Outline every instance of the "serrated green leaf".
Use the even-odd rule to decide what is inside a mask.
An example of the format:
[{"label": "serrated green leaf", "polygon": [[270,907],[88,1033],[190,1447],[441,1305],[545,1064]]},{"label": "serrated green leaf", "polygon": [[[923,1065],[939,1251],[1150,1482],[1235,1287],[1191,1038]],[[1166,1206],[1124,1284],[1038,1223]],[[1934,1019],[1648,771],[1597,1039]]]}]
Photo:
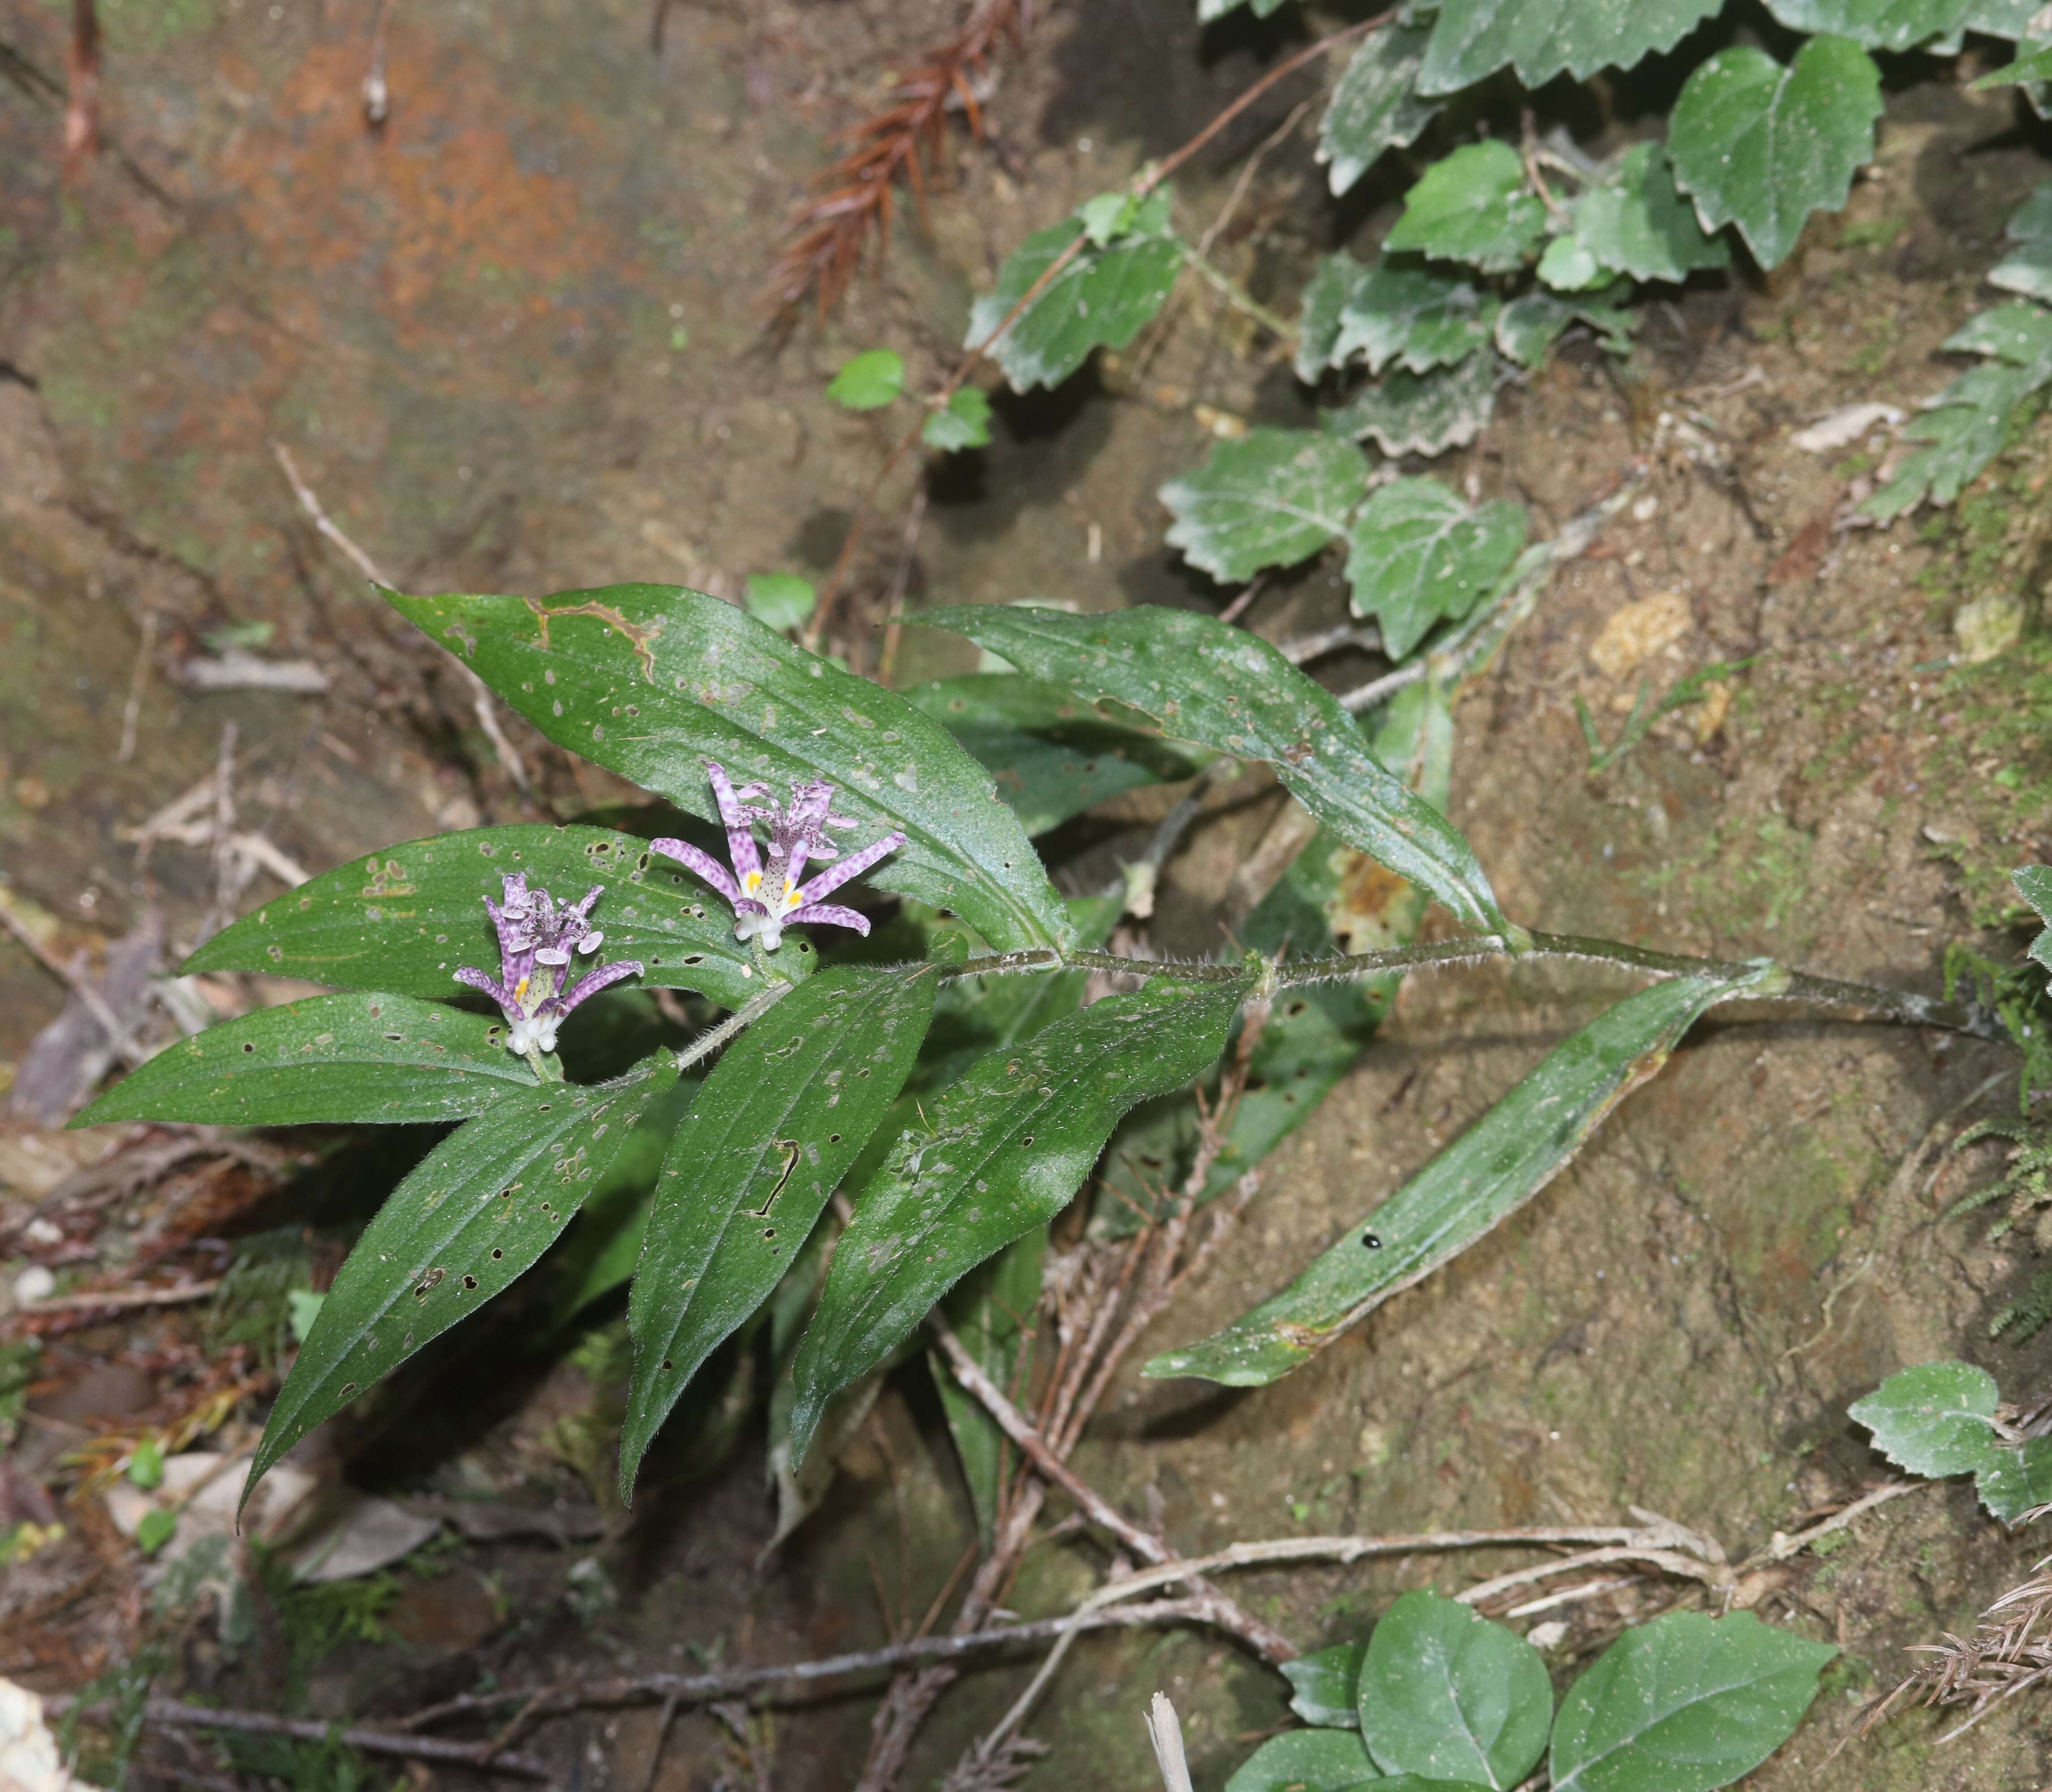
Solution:
[{"label": "serrated green leaf", "polygon": [[446,1122],[475,1115],[538,1086],[527,1062],[506,1050],[504,1023],[401,996],[345,994],[311,998],[242,1015],[169,1047],[138,1068],[70,1122],[75,1127],[141,1118],[230,1126],[362,1123]]},{"label": "serrated green leaf", "polygon": [[1383,1783],[1357,1735],[1343,1730],[1321,1728],[1286,1732],[1264,1742],[1227,1780],[1224,1792],[1355,1792],[1355,1788]]},{"label": "serrated green leaf", "polygon": [[785,996],[728,1047],[676,1131],[665,1157],[629,1303],[635,1364],[620,1445],[622,1497],[629,1494],[640,1459],[682,1391],[707,1357],[768,1298],[836,1188],[898,1095],[932,1017],[938,967],[929,964],[892,972],[846,965],[820,973]]},{"label": "serrated green leaf", "polygon": [[1781,24],[1807,33],[1831,33],[1868,48],[1901,52],[1963,29],[1969,8],[1962,0],[1768,0],[1769,9]]},{"label": "serrated green leaf", "polygon": [[1882,109],[1878,71],[1864,50],[1843,37],[1817,37],[1807,41],[1786,68],[1750,45],[1726,49],[1706,59],[1690,77],[1675,104],[1667,148],[1678,186],[1691,194],[1705,231],[1734,222],[1763,268],[1776,267],[1793,248],[1810,212],[1842,209],[1854,171],[1874,154],[1874,123]]},{"label": "serrated green leaf", "polygon": [[1075,215],[1091,244],[1100,248],[1131,231],[1138,218],[1141,201],[1131,193],[1121,190],[1097,194],[1077,209]]},{"label": "serrated green leaf", "polygon": [[810,616],[816,605],[816,593],[812,582],[797,575],[785,573],[749,574],[745,583],[744,606],[749,614],[770,628],[781,632],[797,628]]},{"label": "serrated green leaf", "polygon": [[1493,412],[1496,381],[1495,358],[1486,350],[1453,366],[1419,375],[1400,368],[1392,370],[1343,408],[1321,417],[1321,428],[1329,435],[1353,441],[1372,436],[1386,455],[1394,457],[1412,452],[1430,456],[1474,440]]},{"label": "serrated green leaf", "polygon": [[[498,972],[497,949],[483,898],[501,899],[503,874],[517,871],[565,900],[579,899],[595,882],[605,887],[592,918],[605,933],[604,957],[642,961],[642,985],[696,989],[726,1007],[738,1008],[762,988],[748,949],[734,939],[732,919],[724,904],[674,863],[649,853],[646,841],[606,828],[526,824],[451,833],[386,848],[285,892],[214,936],[185,962],[183,972],[242,971],[448,1000],[466,993],[451,973],[464,963]],[[781,954],[776,968],[796,978],[817,962],[809,948],[796,957]]]},{"label": "serrated green leaf", "polygon": [[1540,198],[1529,190],[1525,167],[1515,148],[1494,139],[1463,146],[1431,165],[1405,195],[1405,210],[1384,241],[1385,250],[1416,252],[1474,266],[1484,272],[1506,273],[1517,269],[1545,233],[1545,209]]},{"label": "serrated green leaf", "polygon": [[1838,1649],[1765,1626],[1751,1612],[1738,1611],[1714,1621],[1698,1612],[1672,1612],[1625,1633],[1564,1695],[1554,1729],[1549,1763],[1553,1792],[1706,1792],[1730,1784],[1763,1762],[1791,1735],[1815,1696],[1817,1675]]},{"label": "serrated green leaf", "polygon": [[1494,1228],[1546,1185],[1629,1091],[1657,1072],[1682,1035],[1710,1005],[1752,988],[1764,972],[1725,981],[1704,976],[1674,978],[1629,997],[1566,1039],[1453,1144],[1309,1266],[1289,1287],[1211,1337],[1157,1356],[1145,1367],[1149,1378],[1192,1375],[1233,1386],[1263,1386],[1302,1364],[1393,1294],[1415,1284]]},{"label": "serrated green leaf", "polygon": [[922,427],[922,440],[929,447],[942,452],[954,452],[988,446],[991,440],[989,422],[992,412],[989,398],[978,387],[964,386],[951,394],[946,405],[930,412]]},{"label": "serrated green leaf", "polygon": [[511,1098],[444,1140],[389,1196],[342,1266],[271,1411],[242,1497],[312,1426],[333,1414],[434,1337],[478,1310],[533,1266],[574,1216],[648,1109],[677,1078],[675,1055],[665,1050],[613,1082],[589,1086],[551,1083]]},{"label": "serrated green leaf", "polygon": [[922,621],[963,634],[1033,675],[1065,685],[1091,699],[1122,702],[1149,717],[1167,739],[1274,765],[1279,779],[1314,816],[1445,904],[1460,921],[1499,932],[1508,925],[1467,842],[1452,825],[1375,759],[1355,722],[1332,697],[1266,642],[1208,616],[1143,605],[1089,618],[1043,608],[987,606],[927,612]]},{"label": "serrated green leaf", "polygon": [[1298,377],[1310,384],[1316,381],[1322,372],[1341,360],[1338,347],[1345,305],[1355,291],[1371,276],[1371,269],[1343,252],[1322,257],[1302,295],[1298,318],[1298,339],[1293,364]]},{"label": "serrated green leaf", "polygon": [[1357,1686],[1365,1645],[1358,1641],[1339,1643],[1280,1665],[1280,1670],[1293,1688],[1290,1708],[1306,1723],[1317,1727],[1358,1730]]},{"label": "serrated green leaf", "polygon": [[903,391],[906,370],[901,357],[889,350],[875,350],[860,354],[845,362],[827,388],[827,397],[844,408],[858,411],[880,408],[894,401]]},{"label": "serrated green leaf", "polygon": [[1160,499],[1177,517],[1165,538],[1196,566],[1221,581],[1243,581],[1265,567],[1291,565],[1309,558],[1341,534],[1365,487],[1367,467],[1358,451],[1315,432],[1263,428],[1251,429],[1243,439],[1216,444],[1203,468],[1169,482],[1160,489]]},{"label": "serrated green leaf", "polygon": [[1625,153],[1604,180],[1591,186],[1573,205],[1574,239],[1600,268],[1639,280],[1680,282],[1694,270],[1729,266],[1730,249],[1722,237],[1705,235],[1694,207],[1678,191],[1665,149],[1651,143],[1636,145]]},{"label": "serrated green leaf", "polygon": [[[2040,184],[2005,226],[2005,239],[2016,245],[1987,275],[1989,283],[2001,289],[2017,292],[2037,300],[2052,301],[2052,181]],[[2045,60],[2047,78],[2052,78],[2052,47],[2040,53]]]},{"label": "serrated green leaf", "polygon": [[1535,88],[1565,69],[1579,80],[1605,67],[1631,68],[1652,52],[1668,50],[1701,21],[1718,10],[1721,0],[1581,0],[1561,6],[1533,5],[1528,0],[1443,0],[1418,84],[1421,94],[1447,94],[1473,84],[1510,62],[1526,88]]},{"label": "serrated green leaf", "polygon": [[[1087,245],[1008,327],[989,350],[1016,391],[1058,385],[1076,370],[1094,347],[1122,348],[1160,309],[1183,265],[1185,250],[1171,224],[1169,195],[1159,190],[1140,204],[1126,233],[1102,246]],[[1001,266],[995,290],[974,302],[964,346],[967,349],[984,342],[1086,227],[1080,217],[1073,217],[1028,237]]]},{"label": "serrated green leaf", "polygon": [[1628,283],[1619,282],[1584,299],[1568,299],[1543,291],[1532,291],[1509,302],[1498,318],[1494,334],[1495,345],[1507,358],[1523,366],[1537,366],[1561,332],[1576,322],[1586,323],[1596,332],[1606,351],[1621,355],[1630,353],[1629,330],[1634,320],[1632,314],[1615,304],[1600,302],[1630,292]]},{"label": "serrated green leaf", "polygon": [[1346,193],[1388,147],[1408,146],[1438,113],[1439,104],[1417,98],[1416,90],[1431,28],[1429,23],[1407,24],[1392,22],[1369,35],[1357,50],[1336,85],[1322,120],[1316,159],[1328,165],[1329,189],[1335,196]]},{"label": "serrated green leaf", "polygon": [[1377,263],[1345,299],[1332,358],[1335,365],[1357,352],[1365,355],[1370,373],[1379,373],[1391,362],[1417,374],[1459,362],[1488,342],[1500,303],[1493,296],[1478,294],[1470,284],[1422,268]]},{"label": "serrated green leaf", "polygon": [[1862,508],[1884,522],[1912,508],[1927,497],[1940,505],[1952,503],[1963,490],[2007,444],[2019,405],[2045,382],[2036,370],[1996,364],[1976,368],[1954,381],[1929,409],[1909,421],[1902,432],[1905,440],[1925,444],[1904,458],[1889,483],[1872,495]]},{"label": "serrated green leaf", "polygon": [[2019,869],[2011,874],[2013,886],[2048,928],[2037,935],[2027,951],[2030,959],[2052,971],[2052,867],[2034,866]]},{"label": "serrated green leaf", "polygon": [[1351,526],[1346,573],[1354,614],[1377,617],[1385,651],[1393,660],[1406,658],[1435,623],[1464,616],[1482,597],[1495,588],[1524,544],[1527,526],[1522,506],[1506,499],[1471,508],[1447,487],[1428,478],[1404,478],[1376,488]]},{"label": "serrated green leaf", "polygon": [[1941,346],[1949,352],[1980,354],[2034,372],[2040,377],[2052,373],[2052,312],[2034,305],[2010,302],[1974,315]]},{"label": "serrated green leaf", "polygon": [[397,608],[437,644],[449,647],[546,736],[710,820],[717,816],[703,761],[719,760],[736,782],[758,777],[774,784],[817,776],[836,784],[835,809],[859,824],[842,843],[858,847],[895,828],[908,842],[864,875],[867,883],[957,911],[1001,949],[1063,942],[1066,922],[1059,898],[1012,812],[997,800],[988,777],[938,726],[896,694],[827,663],[719,599],[674,587],[632,585],[540,600],[456,595],[390,598]]},{"label": "serrated green leaf", "polygon": [[1996,1383],[1986,1371],[1962,1362],[1933,1362],[1901,1371],[1847,1409],[1850,1418],[1873,1433],[1874,1448],[1912,1473],[1937,1477],[1980,1470],[1992,1463],[1997,1453],[1991,1424],[1999,1400]]},{"label": "serrated green leaf", "polygon": [[1195,776],[1202,761],[1169,747],[1140,717],[1110,705],[1094,706],[1067,691],[1016,673],[983,673],[932,681],[904,691],[905,698],[945,727],[992,776],[1000,796],[1015,811],[1028,835],[1039,835],[1122,790]]},{"label": "serrated green leaf", "polygon": [[1190,984],[1161,980],[1055,1022],[1014,1050],[986,1058],[926,1108],[926,1125],[909,1130],[856,1203],[856,1218],[839,1242],[819,1309],[793,1366],[797,1397],[792,1423],[794,1457],[800,1459],[829,1395],[869,1369],[914,1331],[931,1306],[971,1268],[1061,1211],[1088,1173],[1118,1117],[1138,1102],[1192,1081],[1219,1057],[1246,982]]},{"label": "serrated green leaf", "polygon": [[[1047,1228],[1036,1227],[964,1278],[943,1303],[950,1322],[966,1351],[999,1389],[1014,1391],[1020,1387],[1020,1360],[1030,1349],[1032,1326],[1041,1292]],[[929,1352],[930,1366],[971,1500],[985,1553],[992,1548],[1005,1484],[1007,1439],[985,1407],[960,1386],[938,1351]]]},{"label": "serrated green leaf", "polygon": [[1608,283],[1611,275],[1573,234],[1554,237],[1549,243],[1535,270],[1541,284],[1557,292],[1574,293]]},{"label": "serrated green leaf", "polygon": [[1544,1754],[1553,1715],[1552,1692],[1545,1663],[1533,1645],[1461,1603],[1423,1589],[1402,1596],[1376,1625],[1369,1640],[1357,1682],[1357,1712],[1366,1748],[1384,1774],[1407,1774],[1498,1789],[1503,1792],[1521,1783]]},{"label": "serrated green leaf", "polygon": [[2014,1525],[2024,1514],[2052,1502],[2052,1438],[2034,1438],[2018,1447],[2001,1447],[1994,1450],[1992,1459],[1977,1472],[1976,1481],[1977,1495],[1989,1512],[2003,1524]]},{"label": "serrated green leaf", "polygon": [[1964,21],[1964,29],[2016,42],[2030,35],[2032,22],[2042,10],[2043,0],[1970,0]]},{"label": "serrated green leaf", "polygon": [[[1973,91],[1985,91],[2006,85],[2027,84],[2052,80],[2052,44],[2019,54],[2011,63],[1972,82]],[[2033,198],[2046,190],[2041,186]]]}]

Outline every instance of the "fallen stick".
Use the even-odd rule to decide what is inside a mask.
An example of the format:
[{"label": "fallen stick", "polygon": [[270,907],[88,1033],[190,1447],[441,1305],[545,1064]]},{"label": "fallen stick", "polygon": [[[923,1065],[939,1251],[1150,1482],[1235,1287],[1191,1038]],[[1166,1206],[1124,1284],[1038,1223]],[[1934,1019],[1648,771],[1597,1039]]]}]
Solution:
[{"label": "fallen stick", "polygon": [[80,1292],[57,1294],[19,1301],[15,1310],[25,1315],[91,1309],[131,1309],[177,1305],[210,1297],[220,1288],[219,1278],[174,1288]]}]

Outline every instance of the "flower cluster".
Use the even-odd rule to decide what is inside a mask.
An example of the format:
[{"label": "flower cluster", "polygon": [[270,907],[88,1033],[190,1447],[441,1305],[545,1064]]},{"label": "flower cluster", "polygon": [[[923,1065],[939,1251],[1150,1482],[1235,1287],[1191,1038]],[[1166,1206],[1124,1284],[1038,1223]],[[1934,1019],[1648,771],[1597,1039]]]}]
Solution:
[{"label": "flower cluster", "polygon": [[590,957],[602,945],[603,933],[589,924],[589,912],[605,886],[593,886],[579,902],[558,906],[546,888],[528,889],[524,872],[504,874],[502,905],[484,900],[496,931],[501,957],[500,976],[496,980],[483,970],[465,966],[453,972],[455,980],[483,992],[498,1004],[510,1026],[507,1047],[517,1054],[554,1051],[560,1021],[588,996],[644,968],[640,961],[626,961],[595,965],[580,977],[570,973],[573,955]]},{"label": "flower cluster", "polygon": [[[759,939],[764,950],[776,950],[787,925],[823,924],[848,927],[867,936],[870,925],[860,913],[820,899],[905,843],[905,835],[895,831],[801,885],[806,863],[840,859],[824,830],[855,827],[856,822],[830,812],[833,787],[824,781],[793,782],[788,806],[766,800],[767,786],[758,782],[735,789],[719,764],[708,761],[707,768],[728,840],[732,871],[703,851],[676,838],[657,839],[653,849],[687,866],[727,900],[736,914],[735,937],[740,940]],[[766,822],[770,835],[766,866],[758,852],[752,824]]]}]

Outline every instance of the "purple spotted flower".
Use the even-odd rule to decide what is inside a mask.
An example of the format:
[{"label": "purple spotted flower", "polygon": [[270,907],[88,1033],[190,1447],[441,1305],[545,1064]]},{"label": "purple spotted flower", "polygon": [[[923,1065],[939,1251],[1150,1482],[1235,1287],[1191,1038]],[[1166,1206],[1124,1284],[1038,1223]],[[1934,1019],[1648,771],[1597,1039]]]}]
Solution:
[{"label": "purple spotted flower", "polygon": [[594,886],[580,902],[558,907],[546,889],[528,890],[524,873],[504,874],[503,905],[484,899],[496,931],[501,956],[500,976],[495,980],[483,970],[465,966],[453,972],[455,980],[481,991],[499,1004],[510,1027],[507,1046],[516,1054],[554,1051],[560,1021],[588,996],[644,968],[638,961],[595,965],[579,978],[570,972],[573,954],[589,957],[600,949],[604,935],[589,924],[589,911],[604,888]]},{"label": "purple spotted flower", "polygon": [[[765,951],[777,949],[784,927],[799,923],[845,926],[867,936],[870,924],[859,912],[820,899],[905,843],[906,835],[895,831],[801,885],[806,863],[840,859],[824,829],[853,828],[855,821],[831,813],[832,786],[823,781],[793,782],[788,806],[766,800],[767,786],[756,782],[735,790],[721,765],[708,761],[707,769],[727,835],[732,871],[690,843],[671,837],[652,841],[652,849],[684,864],[719,893],[735,910],[737,939],[759,938]],[[766,866],[759,854],[751,824],[759,820],[767,824],[770,835]]]}]

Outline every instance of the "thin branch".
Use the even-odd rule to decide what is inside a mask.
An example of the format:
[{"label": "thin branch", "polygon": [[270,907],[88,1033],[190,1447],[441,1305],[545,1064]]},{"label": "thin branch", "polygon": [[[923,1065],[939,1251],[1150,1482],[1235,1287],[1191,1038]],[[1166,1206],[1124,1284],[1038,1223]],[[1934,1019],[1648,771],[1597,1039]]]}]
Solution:
[{"label": "thin branch", "polygon": [[135,749],[142,701],[158,628],[158,613],[153,607],[143,611],[137,654],[132,668],[128,694],[123,709],[122,728],[116,757],[117,764],[127,764]]}]

